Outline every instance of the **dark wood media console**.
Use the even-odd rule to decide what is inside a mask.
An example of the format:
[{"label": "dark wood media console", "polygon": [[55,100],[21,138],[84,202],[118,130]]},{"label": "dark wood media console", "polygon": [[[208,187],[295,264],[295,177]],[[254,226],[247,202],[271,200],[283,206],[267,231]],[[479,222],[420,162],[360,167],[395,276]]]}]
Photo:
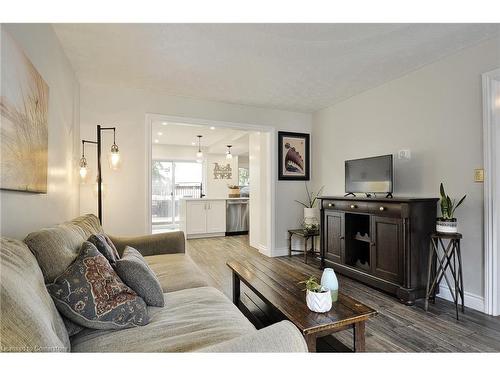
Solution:
[{"label": "dark wood media console", "polygon": [[416,299],[425,297],[428,255],[431,235],[435,230],[436,208],[437,198],[372,198],[350,197],[331,197],[325,196],[320,198],[321,206],[321,267],[333,267],[335,271],[397,296],[401,302],[412,305]]}]

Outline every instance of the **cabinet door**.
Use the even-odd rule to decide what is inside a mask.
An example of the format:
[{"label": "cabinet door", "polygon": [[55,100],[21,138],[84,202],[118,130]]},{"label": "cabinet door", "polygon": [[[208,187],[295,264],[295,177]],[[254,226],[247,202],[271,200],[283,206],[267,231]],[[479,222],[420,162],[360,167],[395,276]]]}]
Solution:
[{"label": "cabinet door", "polygon": [[208,206],[207,213],[207,233],[217,233],[226,231],[226,200],[218,200],[216,201],[207,201]]},{"label": "cabinet door", "polygon": [[194,201],[187,201],[186,204],[186,226],[187,234],[201,234],[206,233],[207,229],[207,212],[206,207],[208,207],[206,202]]},{"label": "cabinet door", "polygon": [[402,223],[401,219],[376,216],[372,216],[371,221],[371,235],[372,239],[371,262],[372,273],[377,276],[385,280],[401,283],[403,274],[403,251],[404,251],[402,239]]},{"label": "cabinet door", "polygon": [[326,258],[335,262],[340,263],[343,258],[344,248],[344,212],[329,212],[325,212],[324,221],[325,230],[323,235],[324,235],[325,258]]}]

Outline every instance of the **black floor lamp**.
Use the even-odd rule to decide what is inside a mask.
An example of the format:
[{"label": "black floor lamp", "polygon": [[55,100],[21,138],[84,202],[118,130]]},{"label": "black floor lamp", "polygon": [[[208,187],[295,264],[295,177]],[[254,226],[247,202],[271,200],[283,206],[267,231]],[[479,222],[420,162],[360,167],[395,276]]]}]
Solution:
[{"label": "black floor lamp", "polygon": [[86,180],[89,174],[88,165],[85,156],[85,144],[88,143],[97,145],[97,183],[98,205],[98,217],[101,224],[102,224],[102,170],[101,161],[102,131],[113,131],[113,144],[110,151],[109,158],[109,164],[111,169],[115,170],[119,168],[121,159],[118,146],[116,144],[116,127],[101,127],[101,125],[97,125],[97,141],[82,140],[82,156],[79,163],[80,169],[80,177],[82,180]]}]

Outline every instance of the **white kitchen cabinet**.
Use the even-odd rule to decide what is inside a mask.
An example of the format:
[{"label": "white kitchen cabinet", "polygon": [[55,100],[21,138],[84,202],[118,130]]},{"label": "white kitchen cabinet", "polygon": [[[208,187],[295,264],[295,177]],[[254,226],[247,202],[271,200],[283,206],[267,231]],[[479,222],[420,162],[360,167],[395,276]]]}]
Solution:
[{"label": "white kitchen cabinet", "polygon": [[218,200],[216,201],[211,201],[208,203],[207,216],[207,233],[211,233],[224,232],[226,231],[226,200]]},{"label": "white kitchen cabinet", "polygon": [[218,236],[224,236],[226,229],[226,200],[188,200],[183,203],[184,207],[180,210],[185,212],[185,217],[181,220],[183,223],[182,228],[186,233],[187,238]]},{"label": "white kitchen cabinet", "polygon": [[207,203],[199,201],[189,201],[186,205],[186,230],[187,234],[201,234],[206,233],[207,228],[206,224],[206,220],[207,216],[206,211]]}]

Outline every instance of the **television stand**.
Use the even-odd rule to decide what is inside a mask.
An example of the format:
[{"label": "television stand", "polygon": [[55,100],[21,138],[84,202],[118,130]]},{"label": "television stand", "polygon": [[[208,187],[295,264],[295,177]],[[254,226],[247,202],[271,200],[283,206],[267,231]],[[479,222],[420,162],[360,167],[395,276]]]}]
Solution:
[{"label": "television stand", "polygon": [[357,197],[356,196],[354,193],[350,192],[349,192],[345,194],[344,197],[348,197],[352,195],[353,197]]},{"label": "television stand", "polygon": [[405,198],[399,197],[391,199],[384,198],[348,197],[321,196],[320,200],[321,214],[321,267],[332,267],[339,273],[397,296],[400,301],[409,305],[413,305],[416,299],[425,297],[427,278],[428,257],[431,235],[435,229],[435,222],[437,198]]}]

